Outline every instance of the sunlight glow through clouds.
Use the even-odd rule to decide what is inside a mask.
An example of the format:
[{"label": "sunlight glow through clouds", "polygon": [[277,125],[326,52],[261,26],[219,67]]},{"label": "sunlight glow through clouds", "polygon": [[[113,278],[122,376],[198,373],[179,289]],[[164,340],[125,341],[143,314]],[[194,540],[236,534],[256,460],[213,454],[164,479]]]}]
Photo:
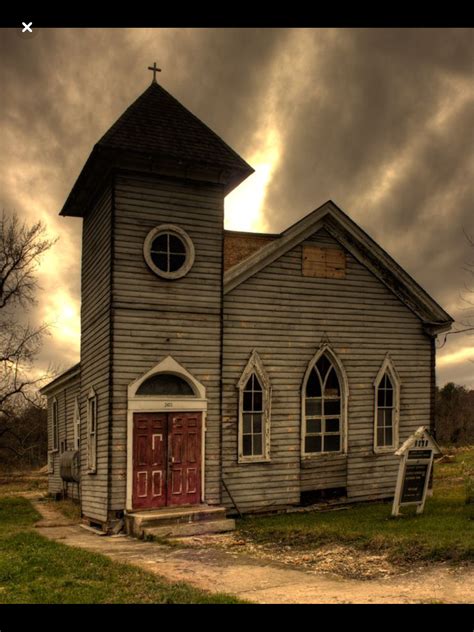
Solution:
[{"label": "sunlight glow through clouds", "polygon": [[80,301],[74,298],[65,286],[64,277],[68,268],[66,253],[71,251],[66,244],[68,235],[62,234],[59,242],[44,255],[38,270],[39,283],[41,287],[41,318],[48,325],[55,340],[66,345],[71,352],[79,353],[80,343]]},{"label": "sunlight glow through clouds", "polygon": [[[263,215],[263,210],[267,190],[283,156],[283,147],[284,139],[281,132],[284,128],[285,121],[280,118],[280,110],[282,98],[288,103],[297,102],[303,90],[307,96],[308,84],[300,78],[308,76],[310,67],[316,63],[319,43],[311,29],[298,29],[289,34],[286,46],[273,59],[272,66],[268,69],[265,93],[261,100],[260,125],[251,146],[250,154],[245,158],[256,171],[226,197],[225,204],[225,229],[232,230],[263,232],[269,229]],[[327,31],[327,39],[335,37],[333,31]],[[282,84],[285,88],[284,96],[280,93]]]},{"label": "sunlight glow through clouds", "polygon": [[438,352],[438,356],[436,361],[439,368],[443,367],[447,365],[452,365],[459,364],[468,360],[474,361],[474,346],[467,346],[462,348],[455,352],[447,353],[443,355],[442,352]]},{"label": "sunlight glow through clouds", "polygon": [[273,173],[277,167],[281,156],[281,148],[280,137],[276,129],[271,129],[266,135],[262,148],[256,151],[249,159],[249,163],[254,167],[255,172],[225,198],[225,228],[231,230],[262,232],[267,228],[262,218],[262,209],[268,185],[270,184]]},{"label": "sunlight glow through clouds", "polygon": [[79,352],[80,342],[80,322],[79,303],[73,300],[67,291],[59,288],[55,291],[49,292],[45,299],[43,309],[44,320],[49,324],[52,334],[56,340],[67,345],[71,351]]}]

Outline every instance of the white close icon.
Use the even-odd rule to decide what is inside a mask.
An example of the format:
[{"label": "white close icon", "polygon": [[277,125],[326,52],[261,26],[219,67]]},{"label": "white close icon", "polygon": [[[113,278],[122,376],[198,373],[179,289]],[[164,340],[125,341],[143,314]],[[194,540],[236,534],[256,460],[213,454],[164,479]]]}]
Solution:
[{"label": "white close icon", "polygon": [[32,28],[31,30],[32,23],[33,22],[31,22],[27,24],[24,22],[22,22],[22,24],[24,28],[22,29],[22,33],[28,32],[32,33]]}]

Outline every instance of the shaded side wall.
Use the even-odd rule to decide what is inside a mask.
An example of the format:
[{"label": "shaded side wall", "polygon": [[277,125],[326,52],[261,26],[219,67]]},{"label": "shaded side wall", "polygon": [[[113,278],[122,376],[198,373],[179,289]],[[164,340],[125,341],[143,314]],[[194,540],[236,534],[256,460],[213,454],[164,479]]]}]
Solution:
[{"label": "shaded side wall", "polygon": [[[48,394],[48,463],[52,463],[53,472],[50,472],[48,476],[48,492],[52,494],[60,492],[63,492],[63,482],[60,476],[60,457],[62,453],[62,448],[66,450],[74,448],[74,421],[75,399],[80,395],[80,375],[75,376],[77,377],[72,378],[63,385]],[[58,403],[58,425],[59,435],[58,450],[53,450],[53,420],[52,415],[53,401],[55,397]],[[74,498],[78,497],[78,485],[70,483],[67,489],[68,495]]]},{"label": "shaded side wall", "polygon": [[[112,192],[109,184],[94,205],[85,216],[83,221],[81,285],[82,298],[81,309],[81,397],[80,402],[81,422],[81,480],[82,510],[86,517],[101,523],[107,522],[108,513],[109,420],[110,326],[111,286]],[[97,473],[87,473],[87,397],[92,387],[97,395]]]}]

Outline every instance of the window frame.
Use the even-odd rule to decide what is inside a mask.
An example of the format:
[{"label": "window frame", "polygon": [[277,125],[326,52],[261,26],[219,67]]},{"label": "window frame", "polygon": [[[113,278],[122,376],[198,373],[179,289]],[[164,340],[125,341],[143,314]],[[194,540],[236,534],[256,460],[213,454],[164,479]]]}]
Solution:
[{"label": "window frame", "polygon": [[88,394],[87,401],[87,474],[95,474],[97,471],[97,428],[98,416],[97,395],[94,389],[91,388]]},{"label": "window frame", "polygon": [[[143,250],[144,258],[149,268],[158,276],[164,279],[173,280],[184,277],[190,270],[194,263],[195,257],[195,251],[193,242],[185,230],[179,227],[171,224],[162,224],[149,231],[144,241]],[[154,262],[151,256],[151,248],[154,240],[161,234],[170,233],[177,237],[184,243],[186,251],[186,256],[184,264],[177,270],[172,272],[168,272],[160,269]]]},{"label": "window frame", "polygon": [[[238,405],[238,463],[261,463],[270,462],[271,458],[270,454],[271,434],[271,384],[267,373],[259,356],[257,351],[253,350],[249,360],[236,386],[239,390]],[[256,376],[262,388],[262,455],[243,455],[243,400],[245,387],[252,374]]]},{"label": "window frame", "polygon": [[[400,393],[401,381],[393,363],[391,356],[387,353],[374,381],[374,414],[373,437],[373,449],[375,454],[393,453],[398,449],[399,441],[400,400]],[[378,418],[378,392],[380,384],[387,373],[392,383],[393,390],[392,423],[392,445],[388,446],[380,446],[377,444]]]},{"label": "window frame", "polygon": [[[335,352],[328,344],[323,344],[307,365],[302,384],[301,393],[301,460],[310,460],[322,458],[332,458],[347,454],[347,442],[348,438],[347,427],[347,413],[348,407],[349,387],[345,370],[340,360]],[[340,392],[340,450],[336,451],[305,452],[305,441],[307,434],[306,401],[306,391],[307,383],[313,369],[318,361],[323,355],[327,356],[333,367],[339,382]],[[323,398],[323,392],[320,397]]]},{"label": "window frame", "polygon": [[73,426],[74,434],[73,432],[74,442],[74,450],[80,450],[80,443],[81,425],[80,412],[79,399],[76,395],[75,399],[74,410],[73,422]]},{"label": "window frame", "polygon": [[58,401],[55,395],[52,401],[52,448],[51,452],[59,452],[59,418]]}]

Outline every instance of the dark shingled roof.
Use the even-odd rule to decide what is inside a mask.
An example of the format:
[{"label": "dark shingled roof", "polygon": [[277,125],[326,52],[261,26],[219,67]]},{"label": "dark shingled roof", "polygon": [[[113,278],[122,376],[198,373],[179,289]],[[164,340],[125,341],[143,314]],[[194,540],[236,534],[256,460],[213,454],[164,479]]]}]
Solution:
[{"label": "dark shingled roof", "polygon": [[168,174],[180,169],[181,176],[223,184],[226,194],[255,171],[216,134],[157,83],[152,83],[128,108],[96,144],[71,191],[60,214],[64,215],[83,216],[87,210],[91,196],[96,192],[112,169],[117,168],[146,172]]},{"label": "dark shingled roof", "polygon": [[99,141],[97,145],[125,149],[135,150],[177,158],[192,163],[205,163],[216,164],[233,169],[254,170],[216,134],[157,83],[152,83],[129,107]]}]

